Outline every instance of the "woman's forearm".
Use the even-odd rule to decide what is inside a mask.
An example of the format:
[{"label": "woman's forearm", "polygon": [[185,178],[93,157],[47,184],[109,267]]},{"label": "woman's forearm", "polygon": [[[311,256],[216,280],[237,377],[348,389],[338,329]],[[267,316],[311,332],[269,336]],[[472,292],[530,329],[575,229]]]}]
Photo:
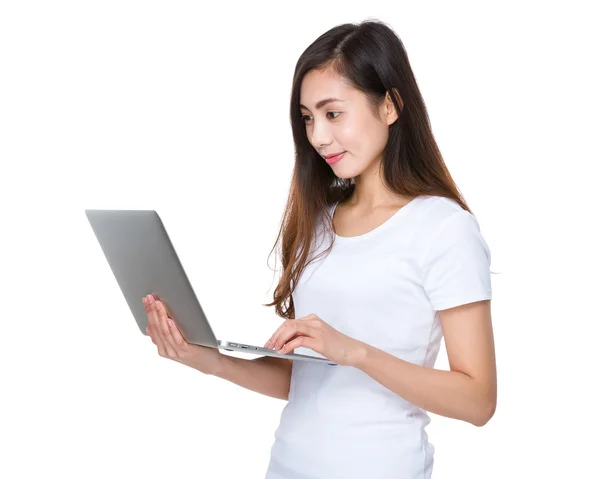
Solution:
[{"label": "woman's forearm", "polygon": [[477,426],[482,426],[491,418],[495,410],[496,401],[495,384],[482,385],[467,375],[457,371],[446,371],[421,366],[400,359],[386,352],[372,346],[365,344],[355,367],[363,371],[384,386],[418,407],[439,415],[466,421]]},{"label": "woman's forearm", "polygon": [[288,400],[289,389],[290,387],[292,365],[290,360],[277,358],[266,356],[250,360],[226,355],[222,354],[219,369],[213,373],[214,376],[222,378],[247,389],[257,392],[264,395],[284,400]]}]

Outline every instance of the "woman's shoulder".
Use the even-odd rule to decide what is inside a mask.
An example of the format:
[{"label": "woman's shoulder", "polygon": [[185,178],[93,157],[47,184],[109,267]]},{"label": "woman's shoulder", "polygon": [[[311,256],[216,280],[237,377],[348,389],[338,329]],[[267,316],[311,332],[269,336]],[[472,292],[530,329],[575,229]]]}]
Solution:
[{"label": "woman's shoulder", "polygon": [[465,209],[455,200],[451,198],[440,196],[431,196],[421,196],[422,200],[424,216],[431,222],[435,224],[439,224],[451,217],[458,215],[475,217],[472,213]]}]

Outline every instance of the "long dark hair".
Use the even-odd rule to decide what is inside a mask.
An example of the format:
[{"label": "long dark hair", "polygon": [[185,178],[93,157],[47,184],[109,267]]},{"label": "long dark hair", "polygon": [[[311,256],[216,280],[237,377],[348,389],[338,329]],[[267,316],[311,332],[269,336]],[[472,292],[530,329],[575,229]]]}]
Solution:
[{"label": "long dark hair", "polygon": [[[295,67],[291,94],[290,117],[295,147],[295,163],[287,201],[280,229],[271,253],[282,238],[281,251],[283,273],[273,295],[274,301],[263,306],[276,306],[276,315],[288,319],[295,317],[292,293],[305,266],[316,227],[317,218],[324,214],[331,220],[327,207],[352,194],[355,186],[354,180],[337,177],[309,141],[299,105],[301,83],[307,72],[314,69],[319,70],[330,69],[367,96],[374,114],[388,92],[399,114],[398,119],[389,126],[389,137],[383,153],[382,172],[386,187],[399,195],[410,197],[422,195],[443,196],[454,200],[464,209],[472,213],[446,167],[433,135],[426,107],[413,73],[403,44],[395,32],[381,20],[368,20],[356,24],[348,23],[339,25],[322,34],[302,53]],[[329,253],[331,246],[323,253]]]}]

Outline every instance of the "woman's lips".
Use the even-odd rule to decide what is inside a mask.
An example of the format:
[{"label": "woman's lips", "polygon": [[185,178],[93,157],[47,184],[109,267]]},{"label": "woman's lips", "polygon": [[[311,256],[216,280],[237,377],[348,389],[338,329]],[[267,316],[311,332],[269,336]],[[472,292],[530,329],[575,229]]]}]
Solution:
[{"label": "woman's lips", "polygon": [[343,153],[339,154],[339,155],[327,158],[325,158],[325,160],[329,165],[336,163],[341,160],[345,153],[344,151]]}]

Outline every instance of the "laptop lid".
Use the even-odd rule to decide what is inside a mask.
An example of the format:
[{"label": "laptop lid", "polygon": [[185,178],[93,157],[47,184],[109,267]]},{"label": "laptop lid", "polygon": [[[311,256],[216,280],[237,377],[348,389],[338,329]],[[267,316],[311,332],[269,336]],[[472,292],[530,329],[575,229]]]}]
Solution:
[{"label": "laptop lid", "polygon": [[85,213],[120,288],[141,332],[146,336],[147,317],[142,300],[144,296],[156,292],[164,303],[169,315],[175,319],[184,339],[189,343],[211,347],[218,347],[218,342],[191,285],[158,213],[153,210],[95,210],[87,209]]}]

